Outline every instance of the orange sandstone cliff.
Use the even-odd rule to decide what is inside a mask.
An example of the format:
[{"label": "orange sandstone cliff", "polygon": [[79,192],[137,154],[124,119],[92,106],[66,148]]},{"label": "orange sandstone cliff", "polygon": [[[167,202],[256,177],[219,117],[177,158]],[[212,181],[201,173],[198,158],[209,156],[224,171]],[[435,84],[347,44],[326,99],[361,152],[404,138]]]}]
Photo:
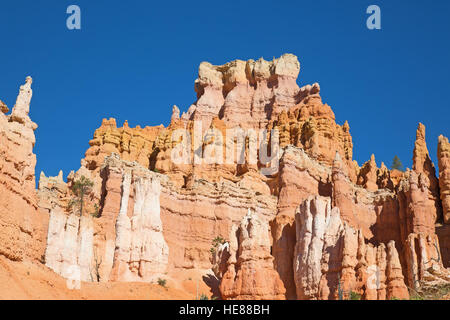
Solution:
[{"label": "orange sandstone cliff", "polygon": [[9,115],[4,114],[10,111],[8,107],[2,103],[2,112],[0,112],[0,232],[0,255],[14,261],[21,261],[25,259],[32,259],[39,260],[44,253],[45,247],[46,220],[48,220],[45,214],[39,214],[38,205],[38,199],[35,188],[35,173],[36,157],[33,153],[33,148],[35,144],[35,138],[34,131],[38,126],[28,117],[32,95],[32,77],[27,77],[25,84],[21,86],[15,105]]},{"label": "orange sandstone cliff", "polygon": [[[104,120],[96,131],[79,169],[70,173],[65,182],[62,175],[48,178],[41,172],[38,190],[35,190],[34,124],[28,117],[31,98],[31,78],[22,86],[15,106],[9,116],[7,106],[0,102],[0,182],[0,254],[8,260],[30,261],[47,272],[86,286],[113,284],[154,283],[159,279],[167,279],[177,290],[194,295],[195,282],[209,295],[225,299],[347,299],[351,293],[359,293],[363,299],[408,299],[410,289],[450,282],[450,186],[450,146],[446,137],[439,137],[438,154],[439,178],[429,155],[425,140],[425,127],[420,123],[416,135],[412,171],[389,170],[382,162],[379,168],[374,155],[360,167],[353,159],[353,146],[349,123],[337,124],[331,107],[321,100],[319,84],[297,86],[300,64],[296,56],[287,53],[275,60],[236,60],[220,66],[201,62],[195,86],[197,99],[184,114],[174,105],[169,126],[129,128],[127,121],[120,128],[114,119]],[[70,204],[74,196],[72,187],[83,175],[94,183],[85,198],[85,214],[81,215]],[[176,291],[172,298],[186,297]]]}]

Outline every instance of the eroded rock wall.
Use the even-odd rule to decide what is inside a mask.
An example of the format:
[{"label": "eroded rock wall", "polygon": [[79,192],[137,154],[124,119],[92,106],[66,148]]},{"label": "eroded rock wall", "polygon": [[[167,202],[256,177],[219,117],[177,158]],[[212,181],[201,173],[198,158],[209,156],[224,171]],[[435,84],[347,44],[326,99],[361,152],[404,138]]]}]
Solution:
[{"label": "eroded rock wall", "polygon": [[278,195],[277,216],[271,223],[271,229],[273,240],[273,248],[272,252],[275,259],[275,267],[284,283],[286,290],[286,297],[289,299],[295,299],[295,285],[293,279],[292,261],[294,253],[295,241],[295,228],[294,224],[295,216],[295,212],[298,205],[311,195],[317,195],[330,196],[331,192],[330,169],[314,160],[309,157],[303,149],[289,146],[284,150],[280,165],[280,173],[278,179],[278,186],[279,190]]},{"label": "eroded rock wall", "polygon": [[[133,184],[130,173],[125,173],[123,177],[121,207],[116,222],[116,241],[113,270],[112,273],[112,280],[121,281],[152,280],[157,276],[163,274],[167,269],[169,252],[169,248],[163,236],[163,228],[160,213],[160,205],[159,201],[161,188],[158,177],[133,177]],[[131,186],[134,186],[134,201],[133,212],[130,219],[127,213]]]},{"label": "eroded rock wall", "polygon": [[262,58],[256,61],[252,60],[245,61],[236,60],[221,66],[216,66],[204,61],[199,68],[199,76],[195,84],[198,99],[182,117],[191,120],[199,120],[203,122],[204,127],[208,128],[212,118],[217,117],[223,118],[232,126],[243,124],[253,127],[258,127],[260,123],[267,122],[273,114],[277,114],[296,104],[299,100],[299,88],[296,82],[300,67],[297,57],[291,54],[286,54],[272,61],[266,61]]},{"label": "eroded rock wall", "polygon": [[[180,188],[173,184],[167,176],[153,172],[137,163],[123,160],[115,153],[107,157],[99,172],[101,182],[93,187],[101,189],[92,193],[99,193],[101,207],[98,217],[93,218],[94,224],[93,251],[101,264],[97,265],[99,281],[151,281],[170,270],[207,270],[211,268],[211,241],[216,237],[229,235],[232,225],[240,221],[249,209],[257,210],[266,224],[276,215],[276,198],[262,195],[231,182],[211,183],[204,180],[193,180],[186,188]],[[60,233],[64,234],[64,228],[60,227]]]},{"label": "eroded rock wall", "polygon": [[86,151],[85,162],[85,167],[92,171],[98,171],[102,165],[106,157],[113,153],[119,154],[123,160],[130,161],[135,161],[148,168],[150,164],[150,158],[153,151],[153,146],[157,136],[164,126],[148,127],[142,128],[139,126],[131,129],[126,121],[122,127],[117,127],[116,120],[112,118],[110,119],[103,119],[101,126],[95,131],[93,139],[89,142],[90,148]]},{"label": "eroded rock wall", "polygon": [[[270,62],[263,59],[245,61],[237,60],[217,67],[206,62],[200,64],[198,78],[195,84],[198,99],[181,117],[179,108],[174,106],[170,125],[166,128],[162,127],[130,128],[126,122],[122,128],[118,128],[114,119],[104,120],[101,127],[95,133],[82,165],[92,171],[99,169],[105,157],[113,152],[117,153],[125,160],[138,162],[146,167],[168,175],[177,186],[184,187],[189,179],[203,179],[213,182],[228,180],[233,182],[242,181],[247,187],[269,195],[268,180],[258,169],[266,165],[255,149],[257,163],[250,163],[248,151],[245,155],[245,164],[227,163],[226,155],[231,151],[229,145],[220,145],[235,139],[236,134],[241,138],[250,139],[246,143],[247,147],[254,143],[257,149],[266,142],[279,139],[281,148],[290,144],[304,149],[308,155],[327,165],[332,164],[336,150],[342,155],[352,181],[356,181],[358,168],[352,159],[353,145],[348,122],[341,126],[335,123],[335,114],[328,105],[323,103],[320,94],[320,87],[317,83],[299,88],[296,82],[301,67],[296,55],[286,54]],[[177,145],[184,143],[189,151],[183,164],[173,162],[173,154],[178,152]],[[258,129],[264,129],[268,132],[265,138],[259,137]],[[210,155],[214,156],[213,163],[208,163]],[[273,174],[278,173],[275,167]]]},{"label": "eroded rock wall", "polygon": [[450,144],[447,138],[441,135],[438,140],[438,155],[439,175],[440,197],[442,203],[443,215],[443,219],[445,223],[450,224]]},{"label": "eroded rock wall", "polygon": [[438,237],[436,233],[436,223],[442,216],[442,206],[439,197],[439,189],[438,180],[435,175],[435,168],[429,156],[425,140],[425,127],[420,123],[417,129],[413,160],[413,170],[407,170],[399,184],[398,189],[400,224],[400,233],[404,243],[404,256],[408,285],[412,288],[418,288],[426,282],[435,281],[448,281],[450,272],[444,268]]},{"label": "eroded rock wall", "polygon": [[285,299],[285,289],[282,281],[273,266],[273,257],[270,253],[270,233],[269,226],[267,222],[259,218],[257,213],[252,213],[249,209],[248,213],[242,220],[238,227],[234,227],[229,237],[230,239],[226,264],[226,270],[221,279],[220,290],[223,299],[256,300],[264,300]]},{"label": "eroded rock wall", "polygon": [[[227,299],[346,299],[352,290],[367,299],[407,298],[406,287],[427,282],[447,281],[447,272],[444,267],[448,249],[446,228],[442,226],[436,236],[436,222],[447,219],[446,182],[448,141],[440,137],[438,153],[440,176],[438,180],[425,143],[425,128],[420,123],[416,134],[413,171],[388,170],[383,163],[378,167],[374,155],[360,167],[353,159],[353,145],[349,124],[338,125],[331,107],[321,101],[319,84],[298,87],[296,81],[301,67],[296,57],[288,54],[272,61],[233,61],[221,66],[201,63],[196,83],[197,101],[184,114],[174,105],[169,127],[129,128],[127,122],[119,129],[114,119],[105,120],[96,132],[79,170],[69,174],[67,185],[61,179],[42,176],[39,190],[41,210],[55,214],[58,208],[64,210],[71,185],[83,175],[94,181],[93,191],[87,196],[88,207],[98,204],[100,213],[93,219],[92,258],[90,264],[96,271],[95,277],[101,281],[150,281],[160,273],[193,270],[206,272],[212,268],[220,281],[221,294]],[[261,137],[248,135],[248,131],[238,131],[246,150],[242,153],[243,163],[208,162],[208,157],[225,156],[231,149],[229,142],[236,138],[227,131],[237,126],[243,130],[267,129],[268,135]],[[55,256],[54,243],[66,238],[65,230],[49,233],[49,262],[56,269],[80,259],[73,243],[81,234],[70,234],[69,258]],[[268,165],[261,162],[260,150],[279,140],[279,166],[272,173],[263,173]],[[50,225],[52,230],[77,224],[66,211],[66,218],[52,218]],[[185,162],[176,163],[173,157],[181,145],[186,147]],[[227,243],[211,253],[212,239],[224,237]],[[19,121],[24,117],[20,107],[8,122]],[[250,163],[252,154],[246,149],[256,145],[257,163]],[[191,139],[199,131],[200,140]],[[270,145],[271,153],[277,149]]]},{"label": "eroded rock wall", "polygon": [[387,246],[383,244],[376,246],[366,242],[361,231],[357,231],[341,220],[340,212],[337,207],[331,208],[331,202],[329,198],[317,196],[310,197],[301,204],[296,215],[296,244],[294,258],[294,276],[298,299],[347,299],[352,292],[360,294],[365,299],[375,299],[408,298],[409,294],[403,279],[402,270],[397,250],[393,241],[389,242]]},{"label": "eroded rock wall", "polygon": [[[59,274],[67,278],[74,269],[80,268],[82,281],[122,281],[126,282],[139,281],[153,281],[155,276],[163,274],[167,269],[169,249],[162,233],[162,224],[160,214],[160,184],[158,175],[135,163],[125,166],[117,155],[113,154],[110,161],[106,161],[104,167],[104,194],[102,213],[99,217],[93,217],[86,212],[81,218],[78,214],[56,210],[51,210],[48,234],[46,257],[46,264]],[[138,170],[133,170],[134,165]]]},{"label": "eroded rock wall", "polygon": [[97,281],[98,271],[95,264],[93,246],[93,238],[94,228],[92,218],[87,216],[80,216],[75,213],[68,214],[59,210],[53,210],[50,214],[47,239],[47,245],[45,253],[45,264],[50,268],[65,278],[74,280],[85,281]]},{"label": "eroded rock wall", "polygon": [[31,77],[27,77],[25,84],[21,86],[16,102],[10,115],[3,114],[9,109],[2,103],[0,115],[0,254],[12,260],[34,259],[41,260],[45,247],[45,238],[48,216],[39,214],[35,185],[35,173],[36,157],[33,152],[33,148],[36,142],[34,132],[38,126],[28,117],[32,95],[31,85],[32,81]]}]

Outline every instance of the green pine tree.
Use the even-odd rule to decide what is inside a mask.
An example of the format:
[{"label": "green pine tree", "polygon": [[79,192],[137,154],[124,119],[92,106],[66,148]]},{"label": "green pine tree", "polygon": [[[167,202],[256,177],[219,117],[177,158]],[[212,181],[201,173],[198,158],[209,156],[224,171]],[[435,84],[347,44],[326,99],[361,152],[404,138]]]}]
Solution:
[{"label": "green pine tree", "polygon": [[397,169],[395,170],[403,171],[404,168],[402,163],[400,159],[399,159],[397,155],[395,156],[394,156],[391,167],[392,170]]},{"label": "green pine tree", "polygon": [[80,211],[80,216],[84,215],[83,214],[84,204],[84,199],[85,195],[89,194],[90,191],[93,186],[93,182],[84,176],[80,176],[82,177],[74,183],[72,187],[72,190],[74,194],[75,198],[70,201],[69,206],[72,207],[76,206],[79,207]]}]

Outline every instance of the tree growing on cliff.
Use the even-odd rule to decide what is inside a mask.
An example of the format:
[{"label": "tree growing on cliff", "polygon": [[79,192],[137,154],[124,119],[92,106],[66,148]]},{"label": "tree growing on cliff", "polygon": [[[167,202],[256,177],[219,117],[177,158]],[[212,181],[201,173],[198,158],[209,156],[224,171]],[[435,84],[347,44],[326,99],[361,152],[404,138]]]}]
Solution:
[{"label": "tree growing on cliff", "polygon": [[74,197],[69,203],[69,208],[78,207],[80,208],[80,216],[84,215],[83,214],[84,206],[84,199],[85,195],[89,194],[93,186],[93,182],[84,176],[81,176],[80,180],[75,181],[72,187],[72,191],[74,195]]},{"label": "tree growing on cliff", "polygon": [[392,170],[397,169],[395,170],[403,171],[404,168],[402,163],[398,157],[399,156],[395,155],[392,162],[391,169]]},{"label": "tree growing on cliff", "polygon": [[226,241],[223,237],[219,236],[215,237],[212,242],[212,247],[210,248],[210,252],[214,255],[218,247],[223,244],[227,242]]}]

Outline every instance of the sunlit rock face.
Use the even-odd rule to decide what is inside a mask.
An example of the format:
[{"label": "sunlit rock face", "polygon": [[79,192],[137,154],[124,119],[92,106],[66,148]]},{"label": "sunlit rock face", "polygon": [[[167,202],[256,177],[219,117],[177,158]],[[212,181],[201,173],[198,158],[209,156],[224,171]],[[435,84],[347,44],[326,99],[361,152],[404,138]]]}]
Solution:
[{"label": "sunlit rock face", "polygon": [[[160,185],[158,204],[153,207],[159,209],[160,217],[162,224],[162,234],[169,248],[168,257],[168,269],[211,269],[211,243],[214,238],[220,235],[224,237],[229,234],[232,226],[242,220],[249,209],[258,210],[261,218],[268,222],[275,216],[276,198],[262,195],[231,182],[211,183],[201,180],[195,180],[188,188],[179,188],[170,181],[167,176],[152,172],[136,163],[121,160],[118,156],[114,154],[107,158],[102,170],[105,181],[104,203],[102,215],[99,219],[104,221],[104,229],[107,235],[109,230],[128,229],[128,223],[122,213],[127,209],[128,217],[131,218],[135,207],[136,185],[138,177],[152,180],[158,178]],[[129,197],[125,196],[128,189],[126,177],[127,173],[131,174]],[[123,238],[114,233],[110,239],[117,241]],[[106,225],[106,221],[116,221],[115,225]],[[116,256],[122,251],[116,251]],[[128,203],[124,200],[129,198]]]},{"label": "sunlit rock face", "polygon": [[[162,126],[129,128],[127,121],[122,127],[118,129],[115,119],[103,120],[101,127],[97,129],[82,164],[86,168],[97,173],[105,157],[113,152],[121,155],[122,159],[129,161],[136,161],[146,167],[168,175],[175,184],[182,187],[190,177],[216,182],[221,180],[240,181],[256,191],[268,193],[267,179],[260,171],[261,163],[250,163],[248,152],[245,156],[245,164],[229,163],[225,161],[226,153],[231,150],[229,145],[215,147],[221,140],[229,141],[235,136],[228,131],[233,129],[244,130],[242,134],[257,144],[256,148],[260,150],[261,142],[258,138],[258,129],[268,130],[267,140],[273,139],[276,131],[279,136],[279,145],[284,147],[290,144],[302,148],[311,156],[328,165],[332,164],[336,151],[340,152],[349,172],[352,181],[356,181],[357,167],[352,161],[353,145],[348,123],[341,125],[336,124],[334,113],[327,104],[322,103],[319,84],[307,85],[300,88],[296,83],[300,70],[300,63],[295,55],[286,54],[269,62],[263,59],[243,61],[237,60],[218,66],[205,62],[201,63],[195,85],[197,100],[183,115],[177,106],[173,107],[170,125],[166,128]],[[172,152],[181,139],[190,147],[188,162],[179,164],[173,161]],[[209,147],[216,156],[220,150],[222,162],[211,164],[203,162],[196,163],[195,157],[205,158]],[[189,135],[190,141],[177,135],[178,130],[185,130]],[[199,134],[200,142],[196,144],[194,137]],[[254,130],[256,137],[252,136],[249,130]],[[255,151],[260,162],[259,150]],[[203,145],[203,151],[198,150]]]},{"label": "sunlit rock face", "polygon": [[121,207],[116,222],[116,240],[115,259],[113,267],[113,276],[115,280],[123,281],[144,280],[149,280],[156,275],[162,274],[166,271],[168,262],[169,249],[162,233],[162,223],[160,215],[160,204],[159,200],[161,187],[158,177],[148,178],[135,177],[133,182],[134,190],[134,201],[133,212],[130,219],[127,214],[131,183],[131,177],[129,173],[125,173],[122,185],[123,194],[122,192]]},{"label": "sunlit rock face", "polygon": [[44,252],[46,227],[48,215],[38,215],[38,202],[35,187],[35,175],[36,155],[32,152],[36,141],[34,132],[38,126],[29,118],[30,105],[32,96],[32,78],[27,76],[25,84],[21,86],[16,102],[10,115],[3,114],[10,110],[4,103],[0,103],[1,110],[0,115],[0,254],[12,260],[36,259],[40,260]]},{"label": "sunlit rock face", "polygon": [[[409,298],[407,289],[448,282],[449,236],[449,142],[444,136],[439,137],[438,152],[439,179],[429,155],[425,139],[425,126],[419,124],[414,145],[413,168],[404,172],[388,169],[382,162],[378,167],[375,155],[360,166],[353,159],[353,145],[349,123],[337,124],[331,107],[322,101],[319,84],[298,86],[300,63],[295,55],[287,54],[272,60],[237,60],[218,66],[201,62],[195,86],[198,98],[184,114],[174,105],[169,126],[129,128],[127,121],[120,128],[114,119],[104,120],[96,131],[79,169],[70,173],[65,181],[62,173],[55,177],[40,174],[39,187],[35,190],[34,124],[28,115],[32,93],[30,77],[21,88],[16,104],[8,116],[9,108],[0,101],[0,254],[12,260],[31,259],[43,264],[64,278],[95,282],[153,282],[159,278],[170,278],[176,286],[194,272],[224,299],[345,299],[357,293],[364,299]],[[86,194],[84,212],[73,210],[70,205],[74,195],[73,186],[83,176],[93,182],[92,190]],[[174,156],[182,145],[186,152],[184,162],[174,162]],[[215,161],[230,152],[235,152],[233,162]],[[242,138],[243,152],[235,149],[238,138]],[[213,247],[213,239],[224,239],[220,245]],[[263,162],[271,154],[273,162]]]},{"label": "sunlit rock face", "polygon": [[63,180],[63,173],[64,172],[60,171],[57,177],[46,177],[44,172],[41,172],[39,179],[39,183],[37,192],[38,200],[38,205],[40,209],[44,211],[49,213],[53,210],[62,211],[68,206],[68,202],[70,201],[69,188],[68,184]]},{"label": "sunlit rock face", "polygon": [[310,197],[301,204],[296,215],[296,244],[294,256],[294,277],[298,299],[348,299],[351,292],[360,294],[362,298],[370,300],[398,298],[402,299],[409,298],[408,291],[404,282],[398,253],[394,241],[390,241],[387,247],[383,244],[375,246],[365,241],[362,231],[357,231],[341,220],[339,209],[335,206],[332,210],[330,198],[317,196]]},{"label": "sunlit rock face", "polygon": [[236,60],[220,66],[215,66],[207,62],[200,63],[199,76],[195,83],[195,89],[197,93],[197,100],[182,117],[186,119],[202,121],[204,126],[208,127],[214,117],[223,118],[230,126],[241,125],[255,127],[268,122],[272,116],[290,108],[300,101],[299,94],[300,90],[296,82],[301,67],[297,57],[291,54],[286,54],[272,61],[266,61],[262,58],[256,61],[252,60],[245,61]]},{"label": "sunlit rock face", "polygon": [[268,223],[258,217],[257,213],[253,213],[249,210],[248,214],[244,217],[239,225],[234,227],[229,237],[230,241],[227,247],[228,253],[226,263],[226,270],[221,278],[220,291],[224,299],[231,299],[250,300],[261,299],[265,300],[284,299],[285,295],[285,289],[282,281],[273,266],[273,258],[270,253],[270,247],[269,228]]},{"label": "sunlit rock face", "polygon": [[[153,172],[136,162],[123,161],[115,152],[107,157],[99,170],[102,188],[98,191],[101,206],[98,216],[91,217],[87,210],[81,218],[65,207],[54,205],[51,210],[46,255],[47,265],[58,273],[66,277],[69,271],[77,266],[81,268],[82,280],[89,281],[153,282],[169,273],[195,269],[206,270],[211,268],[211,241],[218,235],[228,235],[233,225],[242,219],[249,209],[257,210],[266,225],[275,215],[276,197],[268,197],[242,187],[238,184],[229,182],[217,184],[196,180],[187,188],[179,188],[172,183],[167,176]],[[56,203],[52,197],[60,193],[48,191],[56,189],[50,186],[58,185],[59,178],[46,178],[42,175],[41,193],[46,196],[41,198],[53,200],[41,203]],[[81,256],[87,249],[80,244],[82,238],[90,239],[88,245],[90,251]],[[92,223],[87,231],[82,228],[84,219]],[[91,273],[84,273],[82,265],[87,265]]]},{"label": "sunlit rock face", "polygon": [[[404,245],[404,258],[408,284],[411,288],[418,288],[427,282],[445,282],[449,280],[450,272],[444,268],[438,237],[436,233],[436,222],[442,219],[442,204],[439,198],[439,189],[438,180],[435,175],[435,168],[429,156],[425,140],[425,127],[419,123],[416,136],[413,160],[413,170],[407,170],[399,184],[398,189],[400,225],[400,230]],[[445,235],[440,235],[445,240]]]},{"label": "sunlit rock face", "polygon": [[49,224],[48,228],[47,245],[45,255],[45,262],[47,266],[65,278],[74,280],[85,281],[97,281],[97,276],[93,259],[94,258],[93,249],[93,231],[94,231],[92,218],[73,213],[68,215],[58,210],[53,210],[50,214]]},{"label": "sunlit rock face", "polygon": [[[72,278],[74,270],[78,270],[82,281],[122,281],[126,282],[141,281],[150,282],[167,271],[169,248],[164,239],[160,211],[160,196],[161,186],[158,176],[134,163],[127,167],[115,154],[111,160],[106,162],[103,170],[111,172],[106,173],[104,205],[104,215],[99,217],[93,217],[86,213],[65,212],[54,208],[50,214],[45,261],[46,265],[65,278]],[[114,200],[118,200],[119,210],[115,210]],[[134,165],[142,171],[133,170]]]},{"label": "sunlit rock face", "polygon": [[[97,199],[101,205],[101,216],[95,220],[94,248],[107,253],[100,269],[101,280],[150,279],[164,270],[212,270],[217,277],[222,296],[227,299],[264,298],[309,299],[338,299],[354,290],[365,299],[382,299],[407,296],[406,286],[411,287],[431,278],[432,268],[439,279],[446,278],[442,263],[432,263],[416,250],[422,246],[427,257],[447,256],[447,244],[435,244],[447,237],[447,229],[441,228],[437,237],[434,224],[446,215],[445,181],[446,141],[440,138],[439,154],[441,179],[437,179],[425,141],[425,127],[420,123],[416,133],[413,170],[404,172],[388,169],[384,163],[378,166],[374,155],[360,167],[353,159],[353,146],[349,123],[337,124],[331,107],[322,101],[319,84],[298,86],[296,82],[300,71],[300,64],[295,56],[287,54],[273,60],[237,60],[218,66],[205,62],[200,64],[198,78],[195,83],[197,99],[184,114],[174,105],[169,127],[129,128],[127,122],[119,129],[113,119],[105,120],[95,133],[80,170],[70,175],[69,183],[81,175],[89,176],[95,183],[92,199]],[[159,198],[161,233],[159,225],[133,224],[143,214],[135,211],[136,191],[141,181],[153,181],[156,176],[160,184]],[[240,243],[256,243],[238,238],[241,231],[249,209],[269,228],[269,242],[262,251],[249,245],[243,253],[239,251]],[[243,154],[244,163],[206,162],[206,156],[224,156],[234,148],[229,142],[236,138],[229,130],[238,127],[244,135],[245,148],[256,145],[257,163],[251,163],[251,152],[246,148]],[[261,153],[270,141],[278,141],[278,169],[270,174],[264,174]],[[323,244],[309,245],[309,232],[300,212],[322,225],[323,235],[314,238]],[[263,261],[272,261],[273,267],[260,261],[263,271],[254,277],[250,271],[258,265],[245,258],[248,252],[260,253]],[[155,245],[145,254],[137,254],[145,240],[138,230],[153,235]],[[176,163],[172,157],[180,145],[186,147],[185,162]],[[211,252],[211,241],[218,236],[225,238],[227,243]],[[266,129],[266,140],[249,135],[250,130]],[[305,202],[326,208],[306,214]],[[367,284],[374,269],[378,275],[376,289]],[[268,283],[261,274],[271,274],[276,281]],[[325,254],[322,248],[328,248],[335,254]]]}]

